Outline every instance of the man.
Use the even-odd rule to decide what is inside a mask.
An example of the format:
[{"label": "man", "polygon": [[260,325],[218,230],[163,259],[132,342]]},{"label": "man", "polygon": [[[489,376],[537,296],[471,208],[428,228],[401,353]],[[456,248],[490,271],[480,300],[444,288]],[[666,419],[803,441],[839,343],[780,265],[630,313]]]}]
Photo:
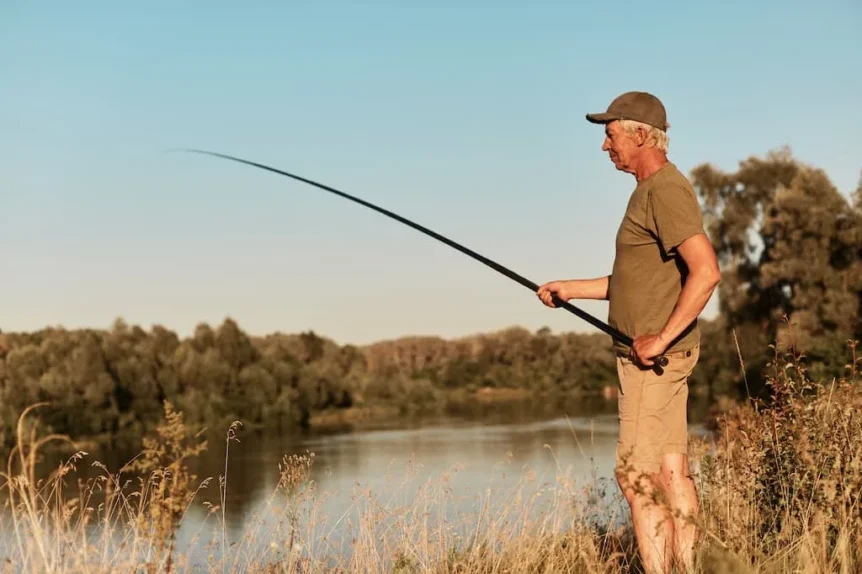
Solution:
[{"label": "man", "polygon": [[[609,324],[633,338],[632,349],[614,342],[619,380],[619,435],[615,475],[631,509],[632,520],[640,555],[647,572],[669,572],[674,558],[684,570],[692,567],[695,526],[685,517],[697,515],[697,497],[688,466],[686,408],[689,377],[699,358],[700,334],[696,321],[721,278],[713,246],[704,232],[702,214],[690,182],[667,157],[667,120],[664,105],[654,95],[643,92],[627,92],[614,99],[604,113],[587,114],[588,121],[606,126],[603,147],[618,170],[632,174],[637,181],[616,236],[616,253],[611,274],[601,278],[554,281],[541,286],[536,294],[545,305],[553,307],[552,295],[564,301],[575,299],[600,299],[609,301]],[[670,361],[661,374],[652,368],[654,357],[664,354]],[[652,496],[655,487],[672,509],[672,514]]]}]

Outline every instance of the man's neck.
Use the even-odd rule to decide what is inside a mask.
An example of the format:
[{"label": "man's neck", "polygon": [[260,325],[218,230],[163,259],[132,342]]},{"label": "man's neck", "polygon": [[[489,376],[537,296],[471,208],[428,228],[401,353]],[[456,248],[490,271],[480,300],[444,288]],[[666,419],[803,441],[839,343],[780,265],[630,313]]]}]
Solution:
[{"label": "man's neck", "polygon": [[651,176],[669,162],[665,154],[657,151],[656,153],[644,154],[635,171],[636,182],[640,182]]}]

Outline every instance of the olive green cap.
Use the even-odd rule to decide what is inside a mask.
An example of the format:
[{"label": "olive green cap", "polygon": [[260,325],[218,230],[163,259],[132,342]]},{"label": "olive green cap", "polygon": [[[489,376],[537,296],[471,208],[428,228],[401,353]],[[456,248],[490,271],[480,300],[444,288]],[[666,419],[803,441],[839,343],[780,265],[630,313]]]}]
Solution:
[{"label": "olive green cap", "polygon": [[586,114],[586,119],[593,123],[606,124],[612,121],[625,119],[638,121],[666,131],[669,127],[667,120],[665,107],[657,97],[647,92],[631,91],[620,95],[611,102],[606,112]]}]

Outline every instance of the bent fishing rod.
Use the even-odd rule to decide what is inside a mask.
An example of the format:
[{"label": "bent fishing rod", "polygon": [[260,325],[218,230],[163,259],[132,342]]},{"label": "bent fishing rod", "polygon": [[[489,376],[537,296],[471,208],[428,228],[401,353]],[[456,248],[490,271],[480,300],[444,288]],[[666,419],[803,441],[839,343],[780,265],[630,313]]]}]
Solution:
[{"label": "bent fishing rod", "polygon": [[[417,230],[461,252],[482,263],[536,293],[540,286],[524,277],[460,244],[408,219],[386,209],[321,183],[272,167],[256,162],[239,158],[217,152],[188,148],[179,151],[203,154],[230,160],[282,175],[332,193],[378,212]],[[553,295],[552,299],[556,307],[565,309],[596,327],[620,343],[630,348],[634,345],[632,338],[589,314],[568,302]],[[653,358],[654,362],[654,369],[661,375],[662,367],[667,366],[668,358],[662,355]]]}]

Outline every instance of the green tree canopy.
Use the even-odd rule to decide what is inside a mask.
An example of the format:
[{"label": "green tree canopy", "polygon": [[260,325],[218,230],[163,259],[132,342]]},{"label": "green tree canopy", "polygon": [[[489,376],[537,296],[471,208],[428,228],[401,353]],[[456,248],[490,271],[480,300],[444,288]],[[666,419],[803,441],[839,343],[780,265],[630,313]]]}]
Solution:
[{"label": "green tree canopy", "polygon": [[[793,345],[807,354],[812,368],[823,371],[838,365],[847,339],[859,336],[859,301],[862,289],[862,219],[858,199],[854,202],[840,193],[822,170],[804,164],[792,157],[789,150],[783,149],[761,158],[753,157],[743,161],[735,172],[723,172],[710,165],[700,165],[692,173],[694,185],[703,202],[707,227],[722,266],[723,280],[719,287],[720,309],[728,328],[738,331],[743,349],[759,351],[774,341],[780,346]],[[753,362],[754,376],[767,358],[765,354]]]}]

